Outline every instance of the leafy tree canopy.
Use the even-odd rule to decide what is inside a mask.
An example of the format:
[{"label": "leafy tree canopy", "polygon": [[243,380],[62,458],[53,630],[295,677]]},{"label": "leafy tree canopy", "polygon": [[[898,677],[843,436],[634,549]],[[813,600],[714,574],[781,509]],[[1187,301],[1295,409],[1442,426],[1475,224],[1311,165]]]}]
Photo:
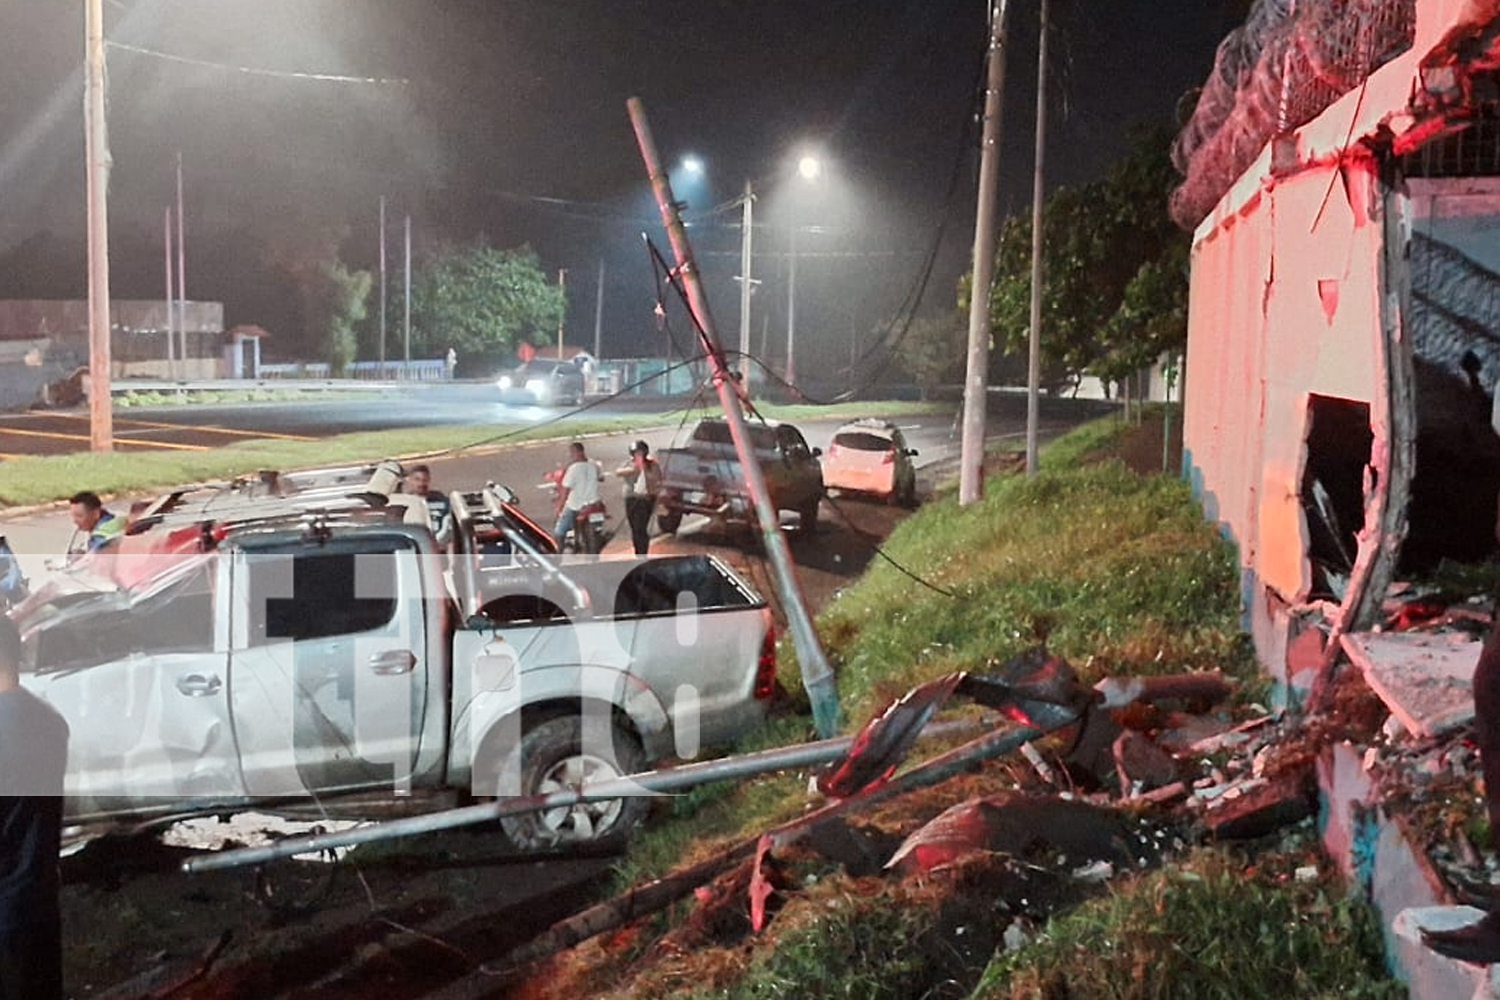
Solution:
[{"label": "leafy tree canopy", "polygon": [[[1177,178],[1169,160],[1171,133],[1161,128],[1138,135],[1129,154],[1115,165],[1105,179],[1077,188],[1059,188],[1048,198],[1043,211],[1042,382],[1054,386],[1088,372],[1107,380],[1120,378],[1185,343],[1189,239],[1167,216],[1167,199]],[[1003,228],[997,252],[992,301],[992,320],[997,348],[1024,355],[1030,331],[1031,257],[1032,227],[1029,217],[1012,217]]]},{"label": "leafy tree canopy", "polygon": [[[564,290],[549,281],[536,254],[527,246],[509,250],[493,248],[481,240],[468,244],[441,244],[419,256],[412,279],[411,332],[413,356],[441,357],[451,346],[462,355],[512,352],[523,341],[538,345],[551,343],[566,311]],[[397,308],[391,315],[401,315],[398,289]]]}]

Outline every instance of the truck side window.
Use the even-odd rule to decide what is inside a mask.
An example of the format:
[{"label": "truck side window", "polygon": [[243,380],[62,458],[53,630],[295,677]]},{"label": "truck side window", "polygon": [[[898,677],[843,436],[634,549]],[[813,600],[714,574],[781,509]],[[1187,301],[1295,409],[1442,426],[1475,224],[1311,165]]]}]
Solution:
[{"label": "truck side window", "polygon": [[784,452],[789,458],[799,461],[804,460],[810,456],[810,450],[801,435],[795,428],[783,425],[779,430],[781,437],[781,446]]},{"label": "truck side window", "polygon": [[[259,627],[252,627],[251,634],[258,641],[290,639],[296,641],[367,632],[383,627],[392,620],[398,607],[395,595],[356,596],[356,558],[369,552],[317,550],[251,559],[251,618]],[[290,562],[292,597],[284,594],[286,566],[285,559]]]},{"label": "truck side window", "polygon": [[97,613],[86,618],[65,622],[41,632],[34,643],[34,669],[40,673],[112,662],[134,654],[150,655],[184,652],[201,652],[213,649],[214,609],[210,566],[205,564],[151,595],[125,607]]}]

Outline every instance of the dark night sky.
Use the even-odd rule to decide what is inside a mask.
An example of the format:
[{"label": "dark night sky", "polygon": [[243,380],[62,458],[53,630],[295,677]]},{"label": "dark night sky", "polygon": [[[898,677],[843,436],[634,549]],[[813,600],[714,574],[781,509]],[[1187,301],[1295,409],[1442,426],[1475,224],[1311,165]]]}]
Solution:
[{"label": "dark night sky", "polygon": [[[973,127],[985,34],[985,0],[104,0],[109,49],[113,292],[117,298],[160,296],[162,213],[173,197],[175,154],[185,163],[189,297],[226,301],[226,321],[276,324],[278,306],[239,279],[267,249],[344,233],[343,256],[353,266],[377,266],[377,198],[389,199],[391,280],[399,280],[399,219],[410,211],[416,241],[484,235],[497,246],[532,245],[548,270],[569,269],[570,332],[591,341],[598,262],[606,265],[604,344],[607,355],[657,351],[649,312],[655,294],[639,234],[660,231],[624,102],[640,96],[665,161],[700,154],[713,190],[683,187],[676,192],[698,215],[757,184],[757,328],[784,331],[787,220],[821,228],[798,235],[798,335],[815,362],[835,363],[862,334],[891,319],[917,283],[927,251],[944,236],[922,309],[948,306],[972,244],[977,125]],[[1079,183],[1099,177],[1122,149],[1130,123],[1171,121],[1181,95],[1203,82],[1220,38],[1240,20],[1238,0],[1056,0],[1048,183]],[[0,253],[44,232],[81,246],[85,226],[82,100],[83,4],[44,0],[0,0]],[[1037,4],[1012,0],[1001,199],[1007,211],[1025,210],[1030,196]],[[734,211],[693,231],[719,328],[737,332],[738,231]],[[810,197],[787,180],[789,159],[803,144],[816,144],[831,167],[822,192]],[[400,83],[318,81],[297,72],[404,80]],[[12,297],[17,279],[0,259],[0,297]],[[133,52],[126,45],[172,54],[190,62]]]}]

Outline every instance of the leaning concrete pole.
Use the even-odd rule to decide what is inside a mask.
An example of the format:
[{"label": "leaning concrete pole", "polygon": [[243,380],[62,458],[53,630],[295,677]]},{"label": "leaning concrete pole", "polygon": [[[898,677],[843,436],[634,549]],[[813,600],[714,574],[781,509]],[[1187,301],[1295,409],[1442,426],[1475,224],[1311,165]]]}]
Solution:
[{"label": "leaning concrete pole", "polygon": [[986,433],[987,383],[991,329],[991,300],[996,242],[996,211],[1005,55],[1005,19],[1008,0],[993,0],[991,5],[987,57],[987,75],[974,246],[967,361],[963,406],[959,500],[962,506],[978,501],[982,493],[983,450]]},{"label": "leaning concrete pole", "polygon": [[715,384],[753,505],[799,661],[803,682],[811,703],[817,732],[823,739],[834,737],[841,725],[835,680],[803,600],[786,540],[780,529],[778,513],[771,501],[762,470],[752,448],[735,379],[727,363],[667,175],[663,170],[640,99],[630,98],[627,106],[687,295],[714,372]]},{"label": "leaning concrete pole", "polygon": [[87,173],[86,192],[87,199],[90,409],[91,450],[98,452],[113,451],[112,406],[110,380],[111,358],[110,298],[106,196],[110,167],[105,118],[105,46],[102,0],[88,0],[86,18],[86,90],[85,101]]}]

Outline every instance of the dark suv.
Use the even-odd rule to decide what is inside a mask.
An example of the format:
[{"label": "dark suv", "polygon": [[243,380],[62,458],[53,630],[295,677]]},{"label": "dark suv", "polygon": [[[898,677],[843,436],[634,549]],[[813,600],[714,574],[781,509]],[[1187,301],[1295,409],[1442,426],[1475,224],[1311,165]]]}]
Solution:
[{"label": "dark suv", "polygon": [[580,404],[584,398],[584,375],[577,366],[567,361],[534,359],[500,376],[496,383],[503,401],[543,405]]}]

